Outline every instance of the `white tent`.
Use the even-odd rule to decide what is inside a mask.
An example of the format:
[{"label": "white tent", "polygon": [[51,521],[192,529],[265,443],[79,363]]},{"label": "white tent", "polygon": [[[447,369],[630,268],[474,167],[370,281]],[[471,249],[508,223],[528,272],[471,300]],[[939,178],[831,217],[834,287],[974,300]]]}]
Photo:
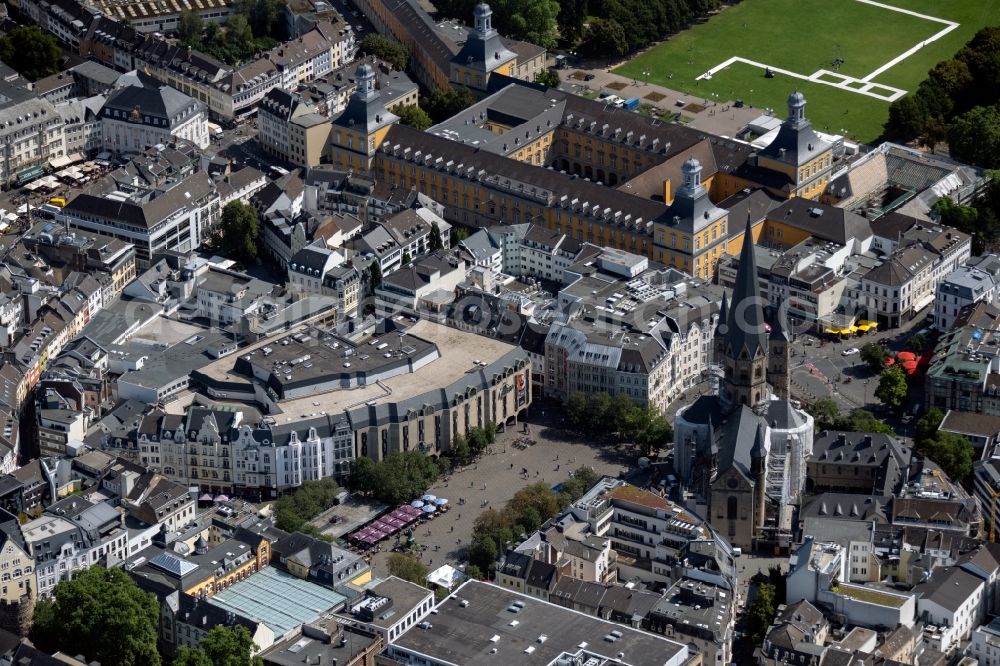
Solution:
[{"label": "white tent", "polygon": [[465,574],[448,564],[445,564],[429,573],[426,580],[430,583],[450,590],[460,582],[466,578]]}]

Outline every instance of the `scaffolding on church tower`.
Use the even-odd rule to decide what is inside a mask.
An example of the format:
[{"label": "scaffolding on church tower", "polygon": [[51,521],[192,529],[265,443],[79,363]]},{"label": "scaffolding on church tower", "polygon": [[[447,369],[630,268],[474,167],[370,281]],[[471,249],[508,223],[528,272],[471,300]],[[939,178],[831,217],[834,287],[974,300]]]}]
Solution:
[{"label": "scaffolding on church tower", "polygon": [[789,494],[788,443],[785,437],[771,437],[770,448],[767,457],[767,464],[765,494],[779,509],[779,513],[784,513],[789,502]]}]

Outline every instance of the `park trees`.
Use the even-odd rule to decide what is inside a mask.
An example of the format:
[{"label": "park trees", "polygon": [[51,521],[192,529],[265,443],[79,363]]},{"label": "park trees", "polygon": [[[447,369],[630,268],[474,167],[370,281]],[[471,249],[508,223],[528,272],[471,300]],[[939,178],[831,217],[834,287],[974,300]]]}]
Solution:
[{"label": "park trees", "polygon": [[883,370],[880,376],[879,383],[875,391],[875,397],[892,410],[898,411],[905,405],[909,395],[909,388],[906,381],[906,376],[899,367],[893,366]]},{"label": "park trees", "polygon": [[494,0],[493,5],[495,25],[500,33],[509,37],[526,41],[548,48],[556,47],[556,22],[560,7],[556,0]]},{"label": "park trees", "polygon": [[409,55],[405,47],[398,42],[376,33],[369,33],[362,41],[359,47],[362,54],[374,56],[386,62],[395,70],[402,71],[406,69]]},{"label": "park trees", "polygon": [[1000,167],[1000,112],[997,108],[1000,95],[1000,27],[994,26],[980,29],[954,57],[938,63],[914,92],[894,101],[890,107],[884,137],[900,141],[918,140],[931,147],[946,136],[952,157],[988,168]]},{"label": "park trees", "polygon": [[583,32],[583,37],[579,49],[582,54],[592,57],[603,57],[612,58],[621,56],[628,52],[629,42],[623,27],[619,22],[612,18],[595,18],[588,23]]},{"label": "park trees", "polygon": [[57,585],[53,598],[40,600],[36,606],[31,638],[37,647],[47,652],[61,651],[71,654],[83,654],[87,660],[96,660],[108,666],[159,666],[161,662],[156,646],[160,610],[155,597],[137,587],[131,576],[122,569],[94,566]]},{"label": "park trees", "polygon": [[259,253],[260,223],[257,211],[250,205],[237,200],[229,202],[223,209],[220,227],[220,249],[230,253],[245,264],[249,264],[255,261]]},{"label": "park trees", "polygon": [[[494,0],[489,3],[492,10],[493,27],[505,36],[530,42],[549,48],[555,47],[556,20],[560,10],[560,3],[555,0]],[[441,16],[456,19],[466,23],[471,23],[478,0],[436,0],[435,7]]]},{"label": "park trees", "polygon": [[260,656],[255,656],[254,652],[257,648],[247,627],[217,625],[207,633],[196,648],[183,646],[179,650],[171,666],[260,666],[263,662]]},{"label": "park trees", "polygon": [[61,55],[61,49],[56,39],[36,26],[17,26],[0,38],[0,59],[30,81],[35,81],[58,72]]},{"label": "park trees", "polygon": [[953,158],[991,169],[1000,168],[1000,110],[995,106],[978,106],[964,114],[954,118],[947,132],[949,146]]},{"label": "park trees", "polygon": [[582,36],[586,20],[589,13],[589,0],[559,0],[559,9],[556,20],[562,41],[570,44],[578,42]]}]

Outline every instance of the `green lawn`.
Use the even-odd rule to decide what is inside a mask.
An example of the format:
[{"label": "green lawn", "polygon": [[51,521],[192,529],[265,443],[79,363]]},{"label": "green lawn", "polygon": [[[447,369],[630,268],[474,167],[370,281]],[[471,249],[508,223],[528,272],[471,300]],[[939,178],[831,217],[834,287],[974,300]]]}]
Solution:
[{"label": "green lawn", "polygon": [[[768,80],[757,67],[736,62],[707,81],[695,78],[735,55],[805,75],[821,69],[832,70],[832,61],[838,57],[845,59],[840,74],[861,78],[945,27],[946,25],[852,0],[745,0],[724,10],[708,21],[674,36],[616,69],[616,73],[677,89],[695,98],[742,99],[749,105],[774,109],[777,115],[784,116],[785,100],[792,90],[801,90],[810,102],[807,113],[817,128],[840,133],[843,129],[850,137],[867,143],[878,136],[887,114],[889,102],[780,74]],[[950,57],[981,27],[999,21],[992,16],[1000,9],[1000,0],[883,0],[887,4],[959,23],[959,27],[871,80],[911,92],[936,62]]]}]

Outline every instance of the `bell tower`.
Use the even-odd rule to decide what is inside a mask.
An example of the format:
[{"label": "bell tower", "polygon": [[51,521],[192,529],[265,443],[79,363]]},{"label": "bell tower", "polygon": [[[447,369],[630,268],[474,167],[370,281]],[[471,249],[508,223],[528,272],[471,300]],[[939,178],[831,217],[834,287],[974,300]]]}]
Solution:
[{"label": "bell tower", "polygon": [[728,307],[727,319],[721,345],[721,360],[724,376],[720,397],[725,405],[732,409],[742,405],[753,407],[767,400],[769,396],[767,385],[767,364],[768,346],[758,280],[751,223],[748,216],[734,292]]},{"label": "bell tower", "polygon": [[783,304],[778,309],[768,340],[768,364],[767,377],[775,394],[779,399],[786,400],[790,399],[790,340],[787,330],[787,307]]}]

